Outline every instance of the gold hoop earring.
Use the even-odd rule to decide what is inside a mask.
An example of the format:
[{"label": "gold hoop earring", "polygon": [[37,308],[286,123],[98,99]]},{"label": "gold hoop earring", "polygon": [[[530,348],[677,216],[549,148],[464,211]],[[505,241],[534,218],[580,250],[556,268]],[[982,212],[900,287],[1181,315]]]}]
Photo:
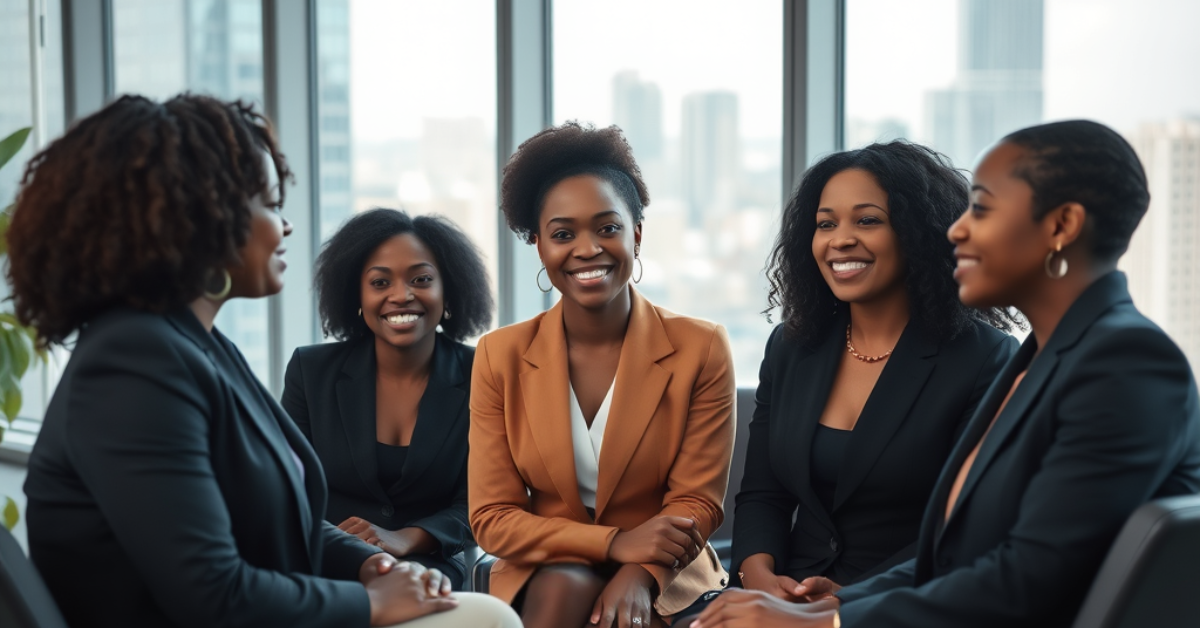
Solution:
[{"label": "gold hoop earring", "polygon": [[232,281],[230,273],[225,269],[220,270],[224,274],[222,287],[218,292],[213,292],[207,289],[203,293],[205,298],[214,301],[219,301],[227,297],[231,291],[232,285]]},{"label": "gold hoop earring", "polygon": [[1062,246],[1061,242],[1056,244],[1055,249],[1047,254],[1044,263],[1044,268],[1047,276],[1052,279],[1060,279],[1066,276],[1069,268],[1068,263],[1065,257],[1061,257],[1058,262],[1057,267],[1053,269],[1051,265],[1055,255],[1061,252]]},{"label": "gold hoop earring", "polygon": [[540,291],[544,293],[550,293],[553,289],[553,284],[548,288],[542,288],[540,281],[540,278],[543,272],[547,272],[547,279],[548,275],[547,269],[543,266],[535,277],[535,280]]}]

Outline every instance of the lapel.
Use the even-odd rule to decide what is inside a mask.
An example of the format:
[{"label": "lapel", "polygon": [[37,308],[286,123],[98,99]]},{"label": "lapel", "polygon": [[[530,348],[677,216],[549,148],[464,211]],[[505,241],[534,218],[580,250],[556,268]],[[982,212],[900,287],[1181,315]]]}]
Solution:
[{"label": "lapel", "polygon": [[[314,521],[324,508],[324,502],[320,503],[320,511],[314,512],[315,504],[308,491],[292,456],[293,451],[284,432],[285,413],[261,386],[234,346],[215,327],[210,335],[187,307],[167,313],[168,320],[187,337],[201,348],[212,362],[217,376],[229,387],[247,422],[254,426],[267,445],[278,467],[283,471],[295,495],[301,527],[310,564],[316,565],[313,545]],[[307,470],[306,478],[313,473],[324,474],[319,465],[310,465],[311,461],[300,457]],[[263,413],[264,406],[268,413]]]},{"label": "lapel", "polygon": [[[1130,300],[1124,274],[1115,271],[1097,280],[1073,303],[1055,329],[1042,352],[1034,358],[1037,349],[1036,340],[1031,333],[988,393],[972,422],[972,432],[977,434],[973,440],[962,439],[956,449],[956,455],[966,446],[968,451],[984,437],[978,454],[965,481],[956,506],[942,532],[952,524],[958,511],[964,506],[972,491],[1008,438],[1026,418],[1032,405],[1053,375],[1060,361],[1060,354],[1074,346],[1094,322],[1106,311],[1118,303]],[[1025,363],[1029,366],[1026,375],[988,432],[987,425]],[[956,476],[962,460],[953,470]]]},{"label": "lapel", "polygon": [[387,487],[389,493],[396,494],[409,490],[438,459],[448,437],[459,423],[468,419],[467,413],[462,412],[469,396],[459,387],[467,380],[460,355],[453,342],[438,333],[429,379],[424,393],[419,401],[418,416],[411,439],[409,451],[403,467],[401,480],[394,487]]},{"label": "lapel", "polygon": [[356,342],[346,357],[336,384],[336,396],[340,423],[345,433],[353,464],[363,484],[379,502],[387,503],[391,501],[378,479],[379,475],[375,446],[377,440],[376,429],[376,360],[373,336]]},{"label": "lapel", "polygon": [[847,448],[854,455],[843,456],[833,507],[836,511],[862,482],[893,436],[905,420],[934,368],[939,346],[924,334],[917,323],[911,322],[906,327],[867,400],[851,435]]},{"label": "lapel", "polygon": [[[811,466],[812,444],[818,423],[831,391],[844,344],[839,333],[826,334],[826,339],[809,354],[800,358],[786,372],[788,379],[774,384],[785,388],[778,401],[778,409],[772,410],[780,424],[779,436],[773,439],[774,459],[788,461],[791,473],[783,480],[791,485],[792,491],[823,526],[832,531],[834,527],[830,516],[812,489]],[[796,345],[789,346],[796,351]]]},{"label": "lapel", "polygon": [[596,500],[596,512],[599,517],[630,462],[636,449],[657,409],[671,377],[671,372],[659,365],[658,361],[673,353],[674,349],[658,314],[651,304],[630,286],[632,306],[630,318],[619,360],[608,421],[605,429],[599,463]]},{"label": "lapel", "polygon": [[542,316],[537,332],[522,358],[532,367],[519,375],[527,422],[540,456],[561,498],[580,522],[592,520],[581,500],[574,461],[569,409],[569,370],[561,300]]}]

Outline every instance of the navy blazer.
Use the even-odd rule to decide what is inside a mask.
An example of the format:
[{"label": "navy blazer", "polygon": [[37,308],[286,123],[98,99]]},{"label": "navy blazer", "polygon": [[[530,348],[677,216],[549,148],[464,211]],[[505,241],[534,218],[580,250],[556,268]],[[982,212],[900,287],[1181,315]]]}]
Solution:
[{"label": "navy blazer", "polygon": [[[995,381],[944,468],[924,516],[916,558],[868,581],[840,590],[842,624],[848,628],[1070,626],[1113,540],[1133,510],[1151,499],[1200,491],[1200,408],[1194,376],[1182,351],[1155,325],[1139,313],[1131,301],[1123,273],[1114,272],[1095,281],[1068,310],[1039,355],[1032,334]],[[946,500],[964,461],[987,432],[949,521],[945,521]],[[999,416],[995,415],[1017,376],[1028,371]]]},{"label": "navy blazer", "polygon": [[356,578],[363,560],[380,551],[322,521],[327,486],[312,448],[254,376],[235,346],[215,329],[210,335],[186,306],[164,315],[117,309],[98,316],[83,329],[50,404],[27,470],[29,552],[70,626],[367,626],[371,612],[366,592]]},{"label": "navy blazer", "polygon": [[376,357],[374,337],[352,341],[314,345],[297,349],[287,367],[282,404],[304,435],[308,438],[322,463],[330,491],[326,519],[335,525],[354,515],[389,530],[418,526],[435,537],[441,546],[436,556],[413,558],[445,572],[460,589],[466,570],[459,554],[473,541],[467,514],[467,464],[470,378],[475,349],[438,334],[428,384],[418,406],[418,416],[400,481],[389,487],[380,484],[376,448]]},{"label": "navy blazer", "polygon": [[771,334],[762,365],[741,488],[736,498],[732,555],[734,572],[749,555],[766,552],[774,557],[775,571],[798,580],[821,574],[843,585],[881,572],[914,556],[922,513],[944,463],[974,410],[1017,344],[1014,338],[984,323],[975,322],[954,339],[941,343],[931,340],[914,321],[906,327],[865,404],[845,450],[831,513],[820,502],[810,483],[813,439],[845,350],[843,319],[817,348],[806,348],[786,336],[782,324]]}]

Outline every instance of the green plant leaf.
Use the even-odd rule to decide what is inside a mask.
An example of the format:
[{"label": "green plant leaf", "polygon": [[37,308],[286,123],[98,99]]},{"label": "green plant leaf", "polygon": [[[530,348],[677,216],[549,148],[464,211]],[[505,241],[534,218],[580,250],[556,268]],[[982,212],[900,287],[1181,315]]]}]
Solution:
[{"label": "green plant leaf", "polygon": [[9,205],[0,215],[0,256],[7,254],[7,232],[9,227],[11,214],[10,213],[14,205]]},{"label": "green plant leaf", "polygon": [[15,527],[19,520],[19,512],[15,500],[5,496],[6,504],[3,510],[3,523],[7,530],[11,530]]},{"label": "green plant leaf", "polygon": [[31,348],[28,343],[24,330],[20,328],[6,329],[0,327],[3,331],[4,338],[11,361],[11,369],[14,377],[19,380],[24,376],[31,362]]},{"label": "green plant leaf", "polygon": [[18,153],[25,143],[31,131],[31,127],[25,127],[14,132],[4,139],[0,141],[0,169]]},{"label": "green plant leaf", "polygon": [[10,376],[9,381],[4,386],[2,410],[10,425],[17,417],[23,402],[22,393],[19,384],[15,383]]},{"label": "green plant leaf", "polygon": [[0,422],[0,442],[3,442],[5,429],[5,426],[3,422]]}]

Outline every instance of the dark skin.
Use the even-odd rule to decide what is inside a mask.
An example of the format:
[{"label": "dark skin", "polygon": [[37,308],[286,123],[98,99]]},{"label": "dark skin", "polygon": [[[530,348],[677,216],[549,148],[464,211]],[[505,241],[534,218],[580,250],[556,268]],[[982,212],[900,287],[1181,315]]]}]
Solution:
[{"label": "dark skin", "polygon": [[[292,226],[280,213],[277,175],[273,167],[268,165],[268,189],[251,199],[248,209],[251,215],[251,235],[239,253],[242,263],[229,269],[232,286],[227,296],[216,301],[202,296],[188,305],[207,331],[211,332],[220,309],[230,298],[260,298],[278,293],[283,288],[283,273],[287,266],[282,259],[284,248],[281,241],[292,233]],[[451,580],[436,569],[426,569],[418,564],[398,561],[387,553],[379,553],[367,558],[360,567],[358,576],[368,595],[371,626],[387,626],[455,608],[459,603],[451,595]]]},{"label": "dark skin", "polygon": [[[1039,348],[1045,346],[1069,308],[1094,281],[1116,269],[1116,260],[1102,260],[1092,256],[1088,209],[1078,202],[1068,202],[1053,208],[1041,218],[1033,219],[1033,189],[1014,173],[1027,157],[1023,147],[1001,142],[984,155],[974,174],[970,208],[949,228],[947,236],[954,243],[960,300],[973,307],[1015,307],[1025,315]],[[792,628],[831,628],[838,599],[832,596],[840,587],[825,578],[806,579],[806,597],[824,599],[810,604],[791,604],[757,591],[723,595],[691,624],[691,628],[724,628],[788,626]],[[1053,252],[1052,270],[1062,258],[1068,262],[1068,272],[1062,278],[1051,278],[1046,271],[1046,257]],[[1019,377],[1009,391],[1009,396],[1020,384]]]},{"label": "dark skin", "polygon": [[[427,386],[436,342],[436,328],[446,311],[443,282],[433,254],[425,244],[411,232],[389,238],[366,259],[361,277],[361,302],[364,321],[374,334],[376,361],[376,428],[378,441],[387,445],[409,446],[418,418],[418,406]],[[390,531],[358,517],[351,517],[339,524],[339,528],[383,549],[396,557],[433,553],[440,548],[438,541],[424,529],[413,526]]]},{"label": "dark skin", "polygon": [[[904,282],[904,264],[895,232],[892,228],[886,192],[866,170],[849,169],[832,176],[822,192],[815,218],[817,225],[812,244],[814,257],[827,284],[838,299],[850,305],[851,342],[859,355],[882,356],[895,346],[910,318],[909,304]],[[844,352],[820,421],[824,426],[852,431],[888,359],[871,362],[859,360]],[[790,602],[816,601],[808,593],[813,579],[798,582],[789,576],[776,574],[774,559],[769,553],[749,555],[740,565],[743,586],[747,589],[761,591]]]},{"label": "dark skin", "polygon": [[[608,182],[591,175],[578,175],[562,180],[546,192],[535,242],[550,281],[563,294],[563,315],[571,383],[589,426],[613,383],[633,305],[628,285],[641,239],[641,224],[634,221],[632,212]],[[595,625],[628,628],[660,621],[651,609],[657,586],[652,575],[640,565],[654,563],[682,568],[698,555],[704,543],[692,520],[676,517],[655,517],[635,529],[619,532],[610,545],[608,558],[617,569],[610,579],[600,574],[594,567],[575,565],[546,565],[537,571],[526,586],[521,619],[527,628]]]}]

